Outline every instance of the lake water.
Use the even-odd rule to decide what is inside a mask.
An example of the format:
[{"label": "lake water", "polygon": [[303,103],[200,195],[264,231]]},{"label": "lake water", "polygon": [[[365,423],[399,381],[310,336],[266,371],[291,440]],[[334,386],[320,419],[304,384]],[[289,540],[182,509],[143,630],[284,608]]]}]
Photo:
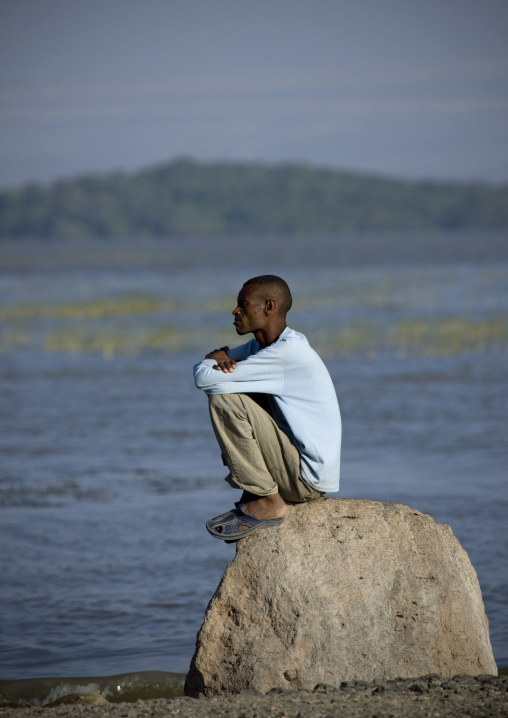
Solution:
[{"label": "lake water", "polygon": [[261,272],[285,276],[295,295],[289,325],[305,333],[324,358],[336,387],[343,418],[342,496],[406,503],[450,525],[476,568],[484,598],[497,665],[508,666],[507,466],[508,372],[508,232],[388,233],[332,238],[254,238],[110,242],[1,244],[0,379],[1,444],[0,505],[1,637],[0,678],[7,681],[45,677],[104,676],[155,671],[186,673],[205,609],[235,548],[210,538],[203,523],[230,506],[238,495],[223,482],[225,473],[208,419],[206,398],[192,386],[192,365],[214,346],[237,343],[230,313],[242,281]]}]

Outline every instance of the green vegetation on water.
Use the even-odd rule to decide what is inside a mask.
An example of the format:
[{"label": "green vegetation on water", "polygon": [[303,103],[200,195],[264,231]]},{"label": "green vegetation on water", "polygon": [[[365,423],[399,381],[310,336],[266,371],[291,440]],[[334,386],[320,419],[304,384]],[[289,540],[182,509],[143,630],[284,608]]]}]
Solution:
[{"label": "green vegetation on water", "polygon": [[493,186],[482,183],[462,183],[403,180],[336,170],[312,168],[304,165],[210,164],[181,160],[129,175],[117,173],[103,176],[89,176],[59,181],[50,186],[31,185],[0,193],[0,238],[60,238],[235,235],[242,234],[328,234],[372,229],[421,228],[508,227],[508,186]]},{"label": "green vegetation on water", "polygon": [[[93,300],[57,305],[14,305],[0,310],[3,329],[0,333],[0,354],[22,349],[79,354],[96,354],[109,358],[120,355],[138,356],[146,352],[159,352],[170,355],[192,352],[201,357],[204,347],[232,344],[238,339],[230,327],[219,331],[206,321],[205,314],[221,313],[231,305],[232,300],[218,297],[207,302],[205,308],[198,303],[143,297],[126,297],[122,299]],[[453,356],[466,353],[508,353],[508,318],[504,313],[476,319],[463,315],[434,318],[422,317],[398,318],[385,327],[373,321],[354,319],[346,321],[331,321],[320,326],[299,326],[322,356],[359,354],[374,356],[384,351],[394,352],[400,357],[418,355],[436,357]],[[317,295],[304,298],[295,304],[302,309],[328,301],[341,301],[340,295],[334,298]],[[374,306],[386,300],[375,286],[371,296],[363,296],[364,306]],[[201,312],[193,328],[185,319],[199,308]],[[353,296],[352,303],[359,300]]]},{"label": "green vegetation on water", "polygon": [[6,321],[34,319],[97,319],[111,317],[129,317],[177,310],[178,304],[176,300],[160,300],[150,297],[130,297],[118,300],[110,299],[101,299],[83,302],[49,305],[34,304],[22,305],[16,305],[0,309],[0,320]]}]

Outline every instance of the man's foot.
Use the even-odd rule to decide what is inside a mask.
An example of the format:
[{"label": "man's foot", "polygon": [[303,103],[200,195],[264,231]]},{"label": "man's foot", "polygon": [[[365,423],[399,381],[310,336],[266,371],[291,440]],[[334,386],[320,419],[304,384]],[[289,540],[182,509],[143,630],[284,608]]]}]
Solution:
[{"label": "man's foot", "polygon": [[208,531],[215,537],[228,542],[234,542],[260,528],[267,528],[271,526],[280,526],[283,522],[289,508],[285,501],[277,494],[264,497],[256,497],[251,501],[241,505],[237,504],[237,508],[207,522],[206,526]]},{"label": "man's foot", "polygon": [[284,518],[288,511],[288,505],[278,493],[263,497],[256,497],[246,502],[241,504],[241,510],[246,514],[260,520],[270,520]]},{"label": "man's foot", "polygon": [[[248,492],[244,490],[239,501],[235,503],[235,507],[240,508],[245,513],[261,520],[271,520],[285,517],[289,507],[287,503],[281,498],[279,494],[275,494],[264,497]],[[243,527],[244,531],[249,527]]]}]

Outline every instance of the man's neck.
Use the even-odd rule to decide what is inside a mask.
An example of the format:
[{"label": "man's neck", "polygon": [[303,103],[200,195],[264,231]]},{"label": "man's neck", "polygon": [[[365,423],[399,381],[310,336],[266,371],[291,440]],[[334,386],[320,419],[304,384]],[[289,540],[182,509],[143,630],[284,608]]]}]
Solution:
[{"label": "man's neck", "polygon": [[264,348],[274,343],[280,336],[287,326],[285,322],[279,323],[273,327],[257,330],[253,333],[256,340],[262,348]]}]

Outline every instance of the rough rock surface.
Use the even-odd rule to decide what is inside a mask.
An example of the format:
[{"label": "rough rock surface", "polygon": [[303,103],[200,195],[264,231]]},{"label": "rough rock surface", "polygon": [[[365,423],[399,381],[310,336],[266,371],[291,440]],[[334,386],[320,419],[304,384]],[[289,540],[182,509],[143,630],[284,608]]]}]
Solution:
[{"label": "rough rock surface", "polygon": [[282,527],[255,533],[237,543],[237,551],[208,607],[184,688],[188,696],[226,694],[254,688],[265,693],[274,688],[312,690],[319,682],[339,687],[342,681],[405,678],[437,673],[446,678],[458,674],[498,674],[489,639],[488,625],[477,577],[467,555],[447,525],[437,523],[430,517],[404,505],[354,499],[326,499],[292,507]]}]

